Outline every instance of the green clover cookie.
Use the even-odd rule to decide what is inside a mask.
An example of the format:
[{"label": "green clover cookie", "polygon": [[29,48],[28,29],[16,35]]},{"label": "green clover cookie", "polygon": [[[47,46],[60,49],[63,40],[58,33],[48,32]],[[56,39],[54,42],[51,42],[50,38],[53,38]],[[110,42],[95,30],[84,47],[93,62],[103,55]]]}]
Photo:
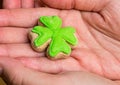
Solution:
[{"label": "green clover cookie", "polygon": [[36,26],[31,30],[30,35],[31,42],[32,46],[35,50],[39,52],[46,51],[46,53],[48,57],[49,58],[54,59],[65,58],[70,55],[71,51],[71,46],[72,46],[77,44],[77,40],[75,34],[74,36],[75,30],[75,29],[71,27],[66,27],[62,28],[61,26],[62,24],[62,20],[57,16],[43,16],[38,20],[45,26]]}]

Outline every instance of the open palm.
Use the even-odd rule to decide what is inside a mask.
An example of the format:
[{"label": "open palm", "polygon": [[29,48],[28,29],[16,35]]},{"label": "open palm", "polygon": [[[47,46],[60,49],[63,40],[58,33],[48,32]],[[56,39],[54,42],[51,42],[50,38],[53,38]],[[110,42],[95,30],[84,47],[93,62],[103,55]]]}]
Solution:
[{"label": "open palm", "polygon": [[[0,47],[0,51],[1,51],[0,55],[5,56],[13,57],[18,59],[23,62],[26,66],[33,68],[40,71],[51,73],[57,73],[65,71],[86,71],[93,72],[111,79],[120,79],[120,36],[119,32],[120,22],[120,8],[119,10],[120,1],[118,0],[105,0],[102,2],[99,0],[93,3],[87,2],[85,6],[82,4],[86,3],[84,1],[79,2],[79,0],[76,0],[76,2],[74,2],[74,5],[67,0],[64,0],[63,3],[57,2],[54,0],[44,0],[45,5],[52,7],[54,7],[52,8],[47,8],[45,7],[41,8],[27,9],[15,9],[11,10],[3,9],[5,10],[0,10],[0,43],[1,43]],[[52,61],[42,56],[45,56],[44,53],[38,53],[32,50],[32,49],[29,44],[30,44],[27,35],[29,31],[33,26],[37,25],[37,21],[40,16],[46,16],[51,15],[57,15],[61,17],[63,21],[63,26],[72,26],[77,29],[76,30],[76,34],[79,42],[78,46],[74,48],[71,54],[71,57],[62,60]],[[72,9],[70,10],[59,10],[53,8],[55,8],[64,9]],[[66,6],[65,3],[69,3]]]}]

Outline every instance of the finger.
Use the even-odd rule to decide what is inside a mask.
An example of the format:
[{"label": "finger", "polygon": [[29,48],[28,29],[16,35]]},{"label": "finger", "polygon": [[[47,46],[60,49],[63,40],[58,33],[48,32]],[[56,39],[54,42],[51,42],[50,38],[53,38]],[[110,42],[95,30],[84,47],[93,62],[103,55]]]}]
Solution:
[{"label": "finger", "polygon": [[24,58],[20,57],[16,59],[20,60],[26,67],[27,67],[40,71],[50,73],[58,73],[68,71],[80,71],[83,70],[81,71],[85,70],[80,66],[79,62],[71,57],[66,59],[59,60],[55,61],[52,61],[47,58],[43,57],[37,58]]},{"label": "finger", "polygon": [[[3,44],[8,43],[27,43],[28,41],[28,33],[29,29],[20,28],[16,27],[0,27],[0,44],[1,44],[5,43]],[[3,36],[4,36],[4,37],[3,38]]]},{"label": "finger", "polygon": [[26,68],[22,65],[19,63],[20,62],[16,60],[11,58],[5,57],[0,57],[0,63],[2,67],[3,70],[2,71],[4,77],[9,80],[8,83],[10,85],[48,85],[48,83],[51,85],[52,85],[52,81],[50,81],[54,78],[53,77],[52,75],[39,72]]},{"label": "finger", "polygon": [[0,26],[12,26],[27,27],[32,27],[37,24],[37,22],[40,16],[44,16],[47,15],[45,16],[52,15],[58,15],[59,11],[55,9],[45,8],[38,8],[34,9],[36,8],[32,9],[33,8],[29,9],[11,9],[13,10],[4,9],[0,11]]},{"label": "finger", "polygon": [[0,56],[7,56],[16,58],[17,57],[38,57],[45,56],[44,53],[39,53],[34,51],[29,44],[0,44]]},{"label": "finger", "polygon": [[21,0],[3,0],[3,8],[8,9],[17,8],[21,8]]},{"label": "finger", "polygon": [[22,0],[22,8],[33,8],[34,6],[34,0]]},{"label": "finger", "polygon": [[52,0],[42,0],[42,2],[43,2],[47,5],[54,8],[65,9],[70,9],[74,8],[79,10],[92,11],[98,11],[104,8],[111,0],[103,0],[105,1],[97,0],[56,0],[58,1]]}]

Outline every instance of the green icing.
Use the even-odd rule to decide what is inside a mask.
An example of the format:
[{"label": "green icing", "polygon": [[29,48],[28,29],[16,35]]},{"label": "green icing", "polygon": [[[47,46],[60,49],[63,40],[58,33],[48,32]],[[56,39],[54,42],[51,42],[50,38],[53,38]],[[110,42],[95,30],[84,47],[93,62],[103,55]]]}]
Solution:
[{"label": "green icing", "polygon": [[38,34],[38,37],[34,40],[34,44],[37,48],[38,47],[42,45],[51,38],[53,33],[50,29],[40,26],[35,26],[32,30],[32,32]]},{"label": "green icing", "polygon": [[45,26],[54,31],[55,31],[61,28],[62,22],[62,20],[57,16],[43,16],[41,17],[40,17],[39,21],[43,23]]},{"label": "green icing", "polygon": [[50,39],[51,39],[50,46],[49,44],[48,52],[51,57],[55,57],[57,54],[61,52],[66,54],[70,54],[71,52],[71,46],[70,48],[69,44],[74,45],[78,44],[77,43],[77,40],[74,34],[75,33],[75,29],[71,27],[67,27],[61,28],[62,22],[62,20],[57,16],[44,16],[40,17],[39,21],[43,23],[45,26],[46,27],[39,26],[35,26],[32,30],[32,32],[38,34],[37,38],[34,40],[34,44],[37,48],[38,47],[42,45],[47,41]]},{"label": "green icing", "polygon": [[57,55],[58,53],[62,52],[66,54],[70,54],[71,52],[71,48],[70,47],[64,39],[60,36],[57,36],[51,41],[50,46],[48,50],[50,51],[48,51],[50,56],[53,57]]}]

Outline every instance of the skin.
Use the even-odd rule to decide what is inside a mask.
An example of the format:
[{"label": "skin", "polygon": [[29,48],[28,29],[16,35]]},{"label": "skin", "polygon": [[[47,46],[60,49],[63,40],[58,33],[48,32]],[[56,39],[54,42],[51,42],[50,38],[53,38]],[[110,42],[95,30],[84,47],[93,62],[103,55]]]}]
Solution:
[{"label": "skin", "polygon": [[[34,7],[34,0],[3,0],[3,8],[8,9],[22,8],[30,8]],[[26,6],[26,4],[27,4],[27,5]]]},{"label": "skin", "polygon": [[85,72],[67,72],[55,75],[53,74],[48,74],[43,72],[39,72],[34,70],[32,70],[23,66],[23,64],[19,63],[20,62],[16,60],[11,58],[5,57],[0,57],[0,63],[4,70],[2,75],[6,74],[4,75],[7,75],[3,77],[7,83],[7,85],[62,85],[60,84],[67,85],[97,85],[95,84],[100,85],[120,85],[115,82],[110,81],[110,80],[103,78],[94,74]]},{"label": "skin", "polygon": [[2,1],[2,0],[0,2],[1,3],[4,3],[0,5],[3,7],[1,8],[10,9],[23,8],[31,8],[36,7],[36,8],[45,6],[47,5],[43,4],[43,1],[39,0],[3,0],[3,2]]},{"label": "skin", "polygon": [[[22,62],[24,66],[31,68],[37,71],[49,73],[59,73],[63,72],[67,73],[67,71],[69,75],[73,75],[68,71],[80,71],[91,72],[98,75],[105,77],[109,79],[113,79],[119,82],[120,78],[120,36],[119,32],[120,22],[119,8],[120,2],[119,0],[105,0],[101,2],[101,0],[97,0],[92,3],[91,4],[89,0],[74,0],[76,1],[70,0],[58,0],[57,2],[53,0],[43,0],[44,6],[53,7],[51,8],[42,7],[44,8],[25,9],[11,9],[13,10],[4,9],[0,11],[0,31],[0,37],[1,35],[0,42],[0,55],[3,56],[9,56],[10,58],[14,58],[18,60],[16,61]],[[37,24],[37,21],[39,17],[44,15],[57,15],[61,17],[64,21],[63,22],[63,26],[74,26],[76,29],[76,34],[79,41],[79,42],[78,46],[74,48],[71,55],[68,59],[53,61],[50,60],[45,57],[44,52],[42,53],[37,53],[32,50],[29,45],[29,40],[28,42],[27,34],[30,29]],[[19,85],[20,83],[19,78],[23,79],[23,75],[22,77],[16,77],[18,78],[15,77],[21,74],[17,73],[15,75],[13,71],[13,73],[9,72],[11,68],[9,65],[8,67],[1,61],[5,60],[4,61],[8,62],[4,57],[0,57],[3,58],[0,62],[1,66],[3,69],[8,71],[10,77],[12,77],[10,75],[14,75],[14,79],[18,79]],[[58,10],[60,9],[72,9],[70,10]],[[23,67],[27,70],[28,68]],[[29,70],[33,72],[34,71],[29,69]],[[51,9],[53,8],[57,8],[55,9]],[[37,74],[41,74],[43,73],[39,73]],[[18,66],[14,64],[17,66],[13,66],[16,67]],[[27,81],[22,81],[24,82],[28,81],[26,80]],[[1,37],[4,36],[4,38]],[[35,75],[35,73],[32,74]],[[30,18],[33,17],[35,18]],[[11,62],[8,65],[8,66]]]}]

